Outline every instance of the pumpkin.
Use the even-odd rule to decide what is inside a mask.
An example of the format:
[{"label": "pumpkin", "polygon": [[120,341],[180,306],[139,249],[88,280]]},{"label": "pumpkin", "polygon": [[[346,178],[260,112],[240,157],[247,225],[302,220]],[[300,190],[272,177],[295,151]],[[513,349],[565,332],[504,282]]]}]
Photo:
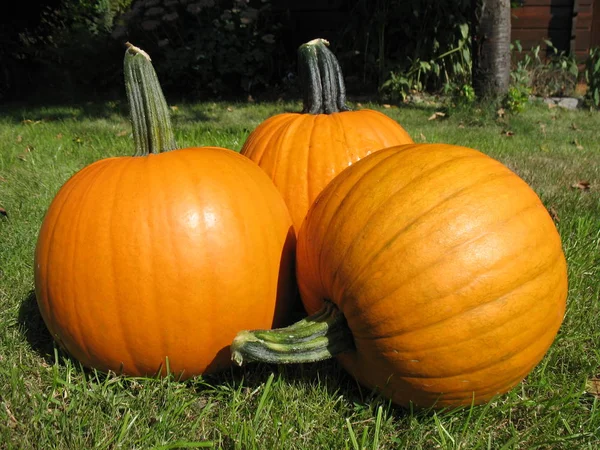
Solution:
[{"label": "pumpkin", "polygon": [[368,154],[389,146],[413,142],[409,135],[397,122],[380,112],[366,109],[351,112],[346,105],[345,86],[338,61],[328,47],[328,42],[323,39],[315,39],[301,46],[298,51],[300,76],[304,92],[304,107],[302,113],[284,113],[273,116],[264,121],[249,135],[242,148],[241,153],[256,162],[271,178],[282,194],[291,214],[296,230],[300,227],[310,206],[317,196],[339,172]]},{"label": "pumpkin", "polygon": [[362,384],[375,389],[401,406],[444,407],[484,403],[514,387],[537,365],[551,345],[564,317],[567,292],[566,264],[558,232],[543,203],[525,182],[501,163],[473,149],[445,144],[414,144],[390,148],[372,154],[345,170],[326,188],[313,205],[298,236],[297,277],[303,303],[312,316],[289,328],[270,332],[241,332],[234,341],[233,356],[238,364],[254,360],[276,362],[314,361],[336,355],[344,368]]},{"label": "pumpkin", "polygon": [[63,185],[49,207],[40,230],[35,253],[35,286],[38,305],[46,325],[60,346],[87,367],[137,376],[171,373],[183,379],[202,373],[213,372],[230,366],[229,344],[238,331],[249,326],[268,327],[285,324],[287,299],[295,293],[294,269],[295,235],[286,205],[272,182],[257,165],[232,150],[214,147],[175,149],[175,144],[169,122],[168,109],[149,59],[141,50],[131,46],[126,52],[125,65],[134,132],[138,156],[109,158],[98,161],[80,170]]}]

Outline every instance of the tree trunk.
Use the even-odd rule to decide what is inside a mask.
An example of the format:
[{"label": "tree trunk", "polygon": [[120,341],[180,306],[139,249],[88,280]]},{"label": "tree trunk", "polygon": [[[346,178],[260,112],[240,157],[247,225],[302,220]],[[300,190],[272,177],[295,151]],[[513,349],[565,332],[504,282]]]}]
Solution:
[{"label": "tree trunk", "polygon": [[473,87],[478,98],[483,99],[493,100],[503,96],[507,93],[510,79],[510,65],[511,7],[510,0],[473,0],[472,41],[472,54],[473,58],[472,73]]}]

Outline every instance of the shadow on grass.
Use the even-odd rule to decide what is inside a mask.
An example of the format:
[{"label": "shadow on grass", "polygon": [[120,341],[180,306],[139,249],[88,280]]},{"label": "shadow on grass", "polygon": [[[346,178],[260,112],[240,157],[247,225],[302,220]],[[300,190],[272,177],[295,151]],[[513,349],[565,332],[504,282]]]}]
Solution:
[{"label": "shadow on grass", "polygon": [[[390,406],[389,401],[374,392],[362,387],[333,359],[314,363],[293,365],[251,364],[241,368],[235,367],[212,374],[206,374],[183,382],[200,396],[210,395],[211,391],[225,387],[235,390],[253,391],[267,382],[271,374],[282,379],[289,386],[304,384],[313,389],[324,389],[330,398],[343,397],[344,405],[354,405],[354,408],[376,408],[383,404],[394,416],[401,417],[409,412],[399,407]],[[145,379],[150,383],[178,382],[174,376],[169,380],[161,380],[156,377],[132,377],[98,373],[82,366],[65,352],[60,350],[58,361],[56,361],[54,340],[45,324],[38,307],[35,293],[32,289],[21,303],[18,314],[18,322],[27,341],[33,350],[41,356],[48,365],[66,366],[70,363],[84,374],[87,379],[103,383],[106,377],[117,376],[122,379],[124,387],[128,385],[128,380],[135,383]]]},{"label": "shadow on grass", "polygon": [[23,334],[32,349],[45,359],[48,364],[55,364],[54,349],[54,344],[52,336],[46,326],[39,310],[34,289],[28,293],[28,294],[21,304],[18,313],[18,322],[21,328]]}]

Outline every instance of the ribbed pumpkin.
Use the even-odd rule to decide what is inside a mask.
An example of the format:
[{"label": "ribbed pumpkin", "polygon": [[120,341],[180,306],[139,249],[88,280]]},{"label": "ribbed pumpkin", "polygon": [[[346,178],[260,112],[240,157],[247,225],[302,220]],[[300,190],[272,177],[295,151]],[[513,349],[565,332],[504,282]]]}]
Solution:
[{"label": "ribbed pumpkin", "polygon": [[328,42],[322,39],[316,39],[301,46],[298,51],[300,76],[304,93],[304,107],[302,113],[284,113],[273,116],[264,121],[250,134],[240,152],[259,164],[271,178],[282,194],[287,204],[295,226],[298,231],[312,202],[323,189],[339,172],[368,154],[386,147],[413,142],[409,135],[397,122],[380,112],[367,109],[352,111],[346,106],[345,86],[339,64],[332,52],[327,48]]},{"label": "ribbed pumpkin", "polygon": [[66,182],[50,205],[40,231],[35,254],[35,288],[40,311],[51,333],[61,346],[88,367],[132,375],[153,375],[167,370],[183,379],[230,366],[229,344],[239,329],[284,325],[286,304],[295,291],[293,272],[295,240],[291,219],[281,196],[271,181],[258,166],[234,151],[215,147],[193,148],[165,151],[175,147],[166,104],[149,60],[139,49],[132,47],[126,52],[125,63],[138,156],[107,158],[85,167]]},{"label": "ribbed pumpkin", "polygon": [[237,338],[233,354],[238,363],[247,360],[295,362],[317,360],[337,353],[341,364],[363,385],[377,389],[398,404],[443,407],[485,402],[517,385],[543,357],[553,341],[563,319],[567,292],[566,264],[558,232],[548,212],[532,189],[504,165],[474,149],[441,144],[414,144],[382,150],[363,159],[335,178],[313,205],[298,236],[297,277],[306,311],[318,314],[291,328],[263,334],[241,333]]}]

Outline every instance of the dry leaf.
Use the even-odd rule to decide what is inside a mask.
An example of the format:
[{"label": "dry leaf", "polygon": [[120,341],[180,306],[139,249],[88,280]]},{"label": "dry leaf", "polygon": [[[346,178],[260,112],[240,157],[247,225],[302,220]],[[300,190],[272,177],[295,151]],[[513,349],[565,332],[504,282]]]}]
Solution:
[{"label": "dry leaf", "polygon": [[570,186],[573,187],[571,188],[578,189],[584,191],[586,191],[590,189],[590,182],[588,181],[578,181]]},{"label": "dry leaf", "polygon": [[502,132],[502,134],[508,137],[510,137],[514,136],[514,132],[513,132],[510,130],[506,130]]},{"label": "dry leaf", "polygon": [[116,135],[116,136],[121,137],[125,136],[129,133],[128,132],[127,130],[123,130],[119,131]]},{"label": "dry leaf", "polygon": [[420,133],[420,137],[423,142],[426,142],[426,138],[424,134],[422,133]]},{"label": "dry leaf", "polygon": [[558,213],[554,206],[550,206],[548,209],[548,211],[550,215],[555,222],[560,222],[560,217],[559,219]]},{"label": "dry leaf", "polygon": [[363,106],[362,103],[357,103],[357,107],[360,108],[364,107]]},{"label": "dry leaf", "polygon": [[500,108],[497,112],[498,117],[503,118],[505,116],[505,112],[504,108]]},{"label": "dry leaf", "polygon": [[586,392],[596,397],[600,398],[600,377],[591,377],[586,384]]},{"label": "dry leaf", "polygon": [[23,161],[25,161],[27,160],[27,156],[33,149],[33,147],[29,146],[27,146],[21,154],[17,155],[17,158]]},{"label": "dry leaf", "polygon": [[580,130],[580,128],[574,123],[572,123],[571,126],[572,129],[575,130]]},{"label": "dry leaf", "polygon": [[226,109],[228,112],[232,112],[233,110],[233,108],[231,107],[227,107],[227,109]]},{"label": "dry leaf", "polygon": [[548,103],[547,104],[549,109],[552,109],[557,107],[557,106],[554,102],[550,102]]},{"label": "dry leaf", "polygon": [[171,108],[170,109],[174,112],[177,112],[179,108],[177,107],[179,106],[173,105],[169,107]]},{"label": "dry leaf", "polygon": [[578,141],[577,139],[574,139],[572,143],[575,145],[578,150],[583,150],[584,148]]},{"label": "dry leaf", "polygon": [[21,143],[23,139],[21,135],[18,135],[16,139],[17,144],[18,143]]},{"label": "dry leaf", "polygon": [[8,180],[2,176],[0,176],[0,182],[7,182]]},{"label": "dry leaf", "polygon": [[56,137],[57,139],[61,139],[63,138],[63,134],[61,133],[57,134]]},{"label": "dry leaf", "polygon": [[464,129],[465,127],[463,123],[460,123],[458,126],[459,129]]},{"label": "dry leaf", "polygon": [[8,217],[7,211],[4,208],[0,207],[0,215],[4,217]]},{"label": "dry leaf", "polygon": [[382,106],[384,107],[382,108],[389,109],[391,108],[391,105],[389,104],[383,104]]},{"label": "dry leaf", "polygon": [[445,113],[441,112],[435,112],[427,119],[430,120],[434,120],[438,118],[439,117],[445,117]]},{"label": "dry leaf", "polygon": [[540,129],[542,133],[544,136],[545,138],[546,134],[546,124],[542,123],[539,123]]}]

